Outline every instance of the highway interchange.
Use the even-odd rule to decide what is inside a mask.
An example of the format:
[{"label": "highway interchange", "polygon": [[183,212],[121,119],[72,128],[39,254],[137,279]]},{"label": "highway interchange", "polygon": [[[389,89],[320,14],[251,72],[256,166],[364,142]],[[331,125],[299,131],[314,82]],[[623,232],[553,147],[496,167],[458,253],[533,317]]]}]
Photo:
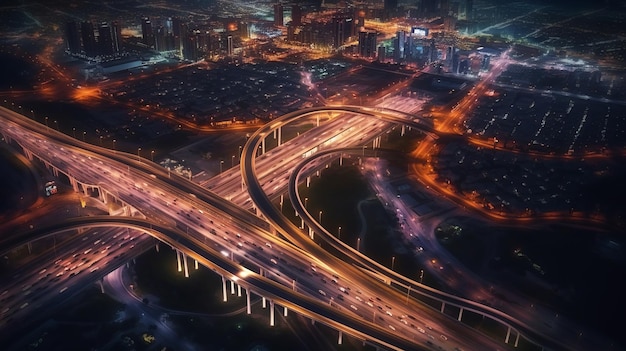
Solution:
[{"label": "highway interchange", "polygon": [[[351,263],[320,249],[318,245],[308,239],[307,233],[290,222],[276,225],[281,221],[271,200],[286,192],[293,168],[303,160],[324,148],[332,149],[356,146],[352,153],[364,152],[366,144],[391,127],[390,123],[374,118],[384,115],[380,110],[342,107],[332,111],[321,109],[309,113],[332,117],[329,121],[269,151],[264,150],[263,141],[282,121],[269,126],[270,130],[258,130],[243,150],[241,168],[234,168],[219,175],[204,184],[210,191],[171,174],[146,160],[86,144],[27,121],[6,109],[2,114],[13,121],[3,125],[3,134],[19,141],[22,146],[80,181],[107,191],[124,204],[129,204],[154,225],[184,233],[186,240],[193,240],[199,249],[186,251],[187,256],[201,255],[204,251],[213,250],[232,262],[262,278],[278,282],[300,298],[302,294],[350,316],[351,324],[358,321],[359,328],[372,324],[377,326],[378,342],[392,348],[407,349],[405,342],[409,341],[413,349],[439,347],[446,349],[502,349],[508,347],[501,342],[490,340],[460,323],[431,309],[400,290],[393,289],[363,270],[372,268],[372,262],[357,258]],[[294,244],[281,240],[267,224],[252,213],[249,209],[258,209],[280,234]],[[308,166],[308,174],[313,173],[330,160],[318,159]],[[124,242],[124,236],[117,236],[103,254]],[[14,295],[31,281],[17,284],[7,295]],[[352,328],[336,327],[357,336],[365,335]],[[68,263],[71,268],[85,260],[77,254],[76,261]],[[406,115],[389,111],[387,115],[406,119]],[[83,253],[89,249],[79,245],[75,250]],[[247,276],[238,283],[251,285]],[[7,312],[1,316],[4,322],[12,315]],[[306,313],[291,300],[291,307]],[[206,258],[193,257],[207,266]],[[308,227],[316,225],[309,214]],[[422,122],[411,122],[430,131]],[[56,270],[68,268],[63,261]],[[26,310],[23,304],[11,308]],[[314,232],[322,233],[324,229],[315,227]],[[97,240],[82,243],[98,245]],[[298,213],[305,216],[304,209],[299,208]],[[404,342],[398,342],[398,335],[402,335]],[[179,243],[171,243],[182,251]],[[285,119],[302,117],[296,114]],[[46,284],[41,294],[49,290]],[[384,274],[395,274],[384,269]],[[410,282],[414,287],[421,284]]]}]

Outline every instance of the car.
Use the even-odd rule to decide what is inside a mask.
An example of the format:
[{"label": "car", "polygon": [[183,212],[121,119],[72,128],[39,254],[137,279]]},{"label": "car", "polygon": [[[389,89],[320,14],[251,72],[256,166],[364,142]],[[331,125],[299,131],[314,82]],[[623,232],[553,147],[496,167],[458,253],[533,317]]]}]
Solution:
[{"label": "car", "polygon": [[326,293],[322,290],[321,289],[317,291],[321,294],[321,295],[326,296]]},{"label": "car", "polygon": [[389,324],[389,328],[394,331],[397,329],[393,326],[391,325],[390,325]]},{"label": "car", "polygon": [[357,310],[359,309],[354,305],[351,304],[350,307],[351,308],[356,311]]}]

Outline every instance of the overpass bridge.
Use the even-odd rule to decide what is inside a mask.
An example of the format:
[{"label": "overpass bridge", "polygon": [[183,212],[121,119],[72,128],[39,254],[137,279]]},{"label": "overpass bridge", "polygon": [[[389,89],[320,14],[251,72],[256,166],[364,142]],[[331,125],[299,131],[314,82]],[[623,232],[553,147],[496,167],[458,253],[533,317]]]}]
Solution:
[{"label": "overpass bridge", "polygon": [[[119,189],[109,190],[113,185],[110,180],[100,177],[98,181],[79,180],[78,176],[81,172],[60,160],[54,160],[58,156],[34,152],[44,140],[60,144],[64,144],[80,150],[93,163],[105,161],[116,164],[116,170],[127,168],[126,177],[132,176],[157,189],[175,194],[179,198],[191,203],[202,202],[221,215],[245,224],[250,230],[268,236],[277,232],[295,243],[303,244],[314,256],[323,258],[325,265],[335,267],[336,271],[349,272],[354,281],[373,279],[366,273],[353,270],[345,263],[320,249],[314,249],[315,245],[304,243],[298,239],[299,230],[286,223],[276,226],[277,222],[271,227],[263,220],[247,211],[235,206],[205,189],[170,174],[160,167],[125,154],[96,147],[48,130],[43,127],[5,109],[1,112],[9,122],[0,126],[5,141],[17,140],[29,158],[38,157],[56,173],[62,172],[70,179],[70,183],[77,189],[79,184],[84,188],[97,188],[102,201],[106,202],[111,198],[129,206],[132,201],[139,213],[150,214],[150,210],[145,209],[145,203],[131,199],[132,194],[122,194]],[[271,214],[258,190],[261,185],[255,184],[254,167],[254,158],[257,149],[271,130],[259,130],[246,146],[241,166],[244,179],[258,208],[263,208],[263,215],[267,217]],[[416,349],[415,343],[411,342],[412,348],[397,340],[398,335],[387,330],[375,332],[375,335],[389,334],[380,338],[380,344],[391,348]],[[182,224],[177,220],[172,221],[153,220],[157,216],[151,215],[153,225],[162,229],[167,233],[174,233],[170,230],[181,230]],[[190,243],[198,239],[188,234],[184,235],[188,245],[186,255],[206,261],[198,255],[203,252],[202,246],[194,246]],[[330,110],[347,112],[385,115],[372,109],[353,107],[340,108],[334,107]],[[274,124],[269,128],[279,129],[288,119],[297,118],[297,112]],[[373,332],[367,328],[349,333],[358,336]],[[384,116],[390,120],[401,119],[397,114],[388,113]],[[427,126],[422,126],[420,122],[410,121],[430,133],[434,132]],[[175,247],[180,241],[172,242],[171,238],[162,240]],[[250,280],[239,277],[236,281],[250,283]],[[304,113],[318,113],[326,110],[320,109],[315,111],[307,111]],[[66,167],[73,168],[76,172],[66,171]],[[140,219],[127,216],[127,221]],[[406,116],[402,116],[403,123],[407,123]],[[230,269],[223,277],[234,272]],[[297,309],[297,305],[292,301],[292,307]],[[369,269],[370,262],[364,265]],[[374,287],[382,291],[382,287]],[[281,300],[284,305],[289,303]],[[124,223],[130,226],[130,221]],[[28,144],[23,140],[29,139]],[[29,129],[37,134],[32,134]],[[196,253],[193,249],[200,250]],[[377,284],[372,282],[372,287]],[[134,212],[129,210],[129,214]]]}]

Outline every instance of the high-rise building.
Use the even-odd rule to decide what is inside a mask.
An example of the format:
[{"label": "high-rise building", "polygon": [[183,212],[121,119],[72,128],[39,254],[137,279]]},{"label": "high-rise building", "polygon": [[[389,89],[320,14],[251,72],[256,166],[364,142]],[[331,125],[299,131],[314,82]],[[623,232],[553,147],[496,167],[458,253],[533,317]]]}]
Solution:
[{"label": "high-rise building", "polygon": [[81,49],[81,44],[80,33],[78,25],[76,21],[67,21],[65,27],[66,47],[72,54],[80,53]]},{"label": "high-rise building", "polygon": [[142,37],[143,43],[147,46],[151,48],[155,46],[155,41],[152,24],[149,18],[145,16],[142,20]]},{"label": "high-rise building", "polygon": [[232,35],[228,35],[227,38],[227,56],[233,56],[234,52],[233,36]]},{"label": "high-rise building", "polygon": [[113,52],[118,53],[122,51],[121,43],[122,39],[121,30],[121,26],[118,21],[113,21],[111,24],[111,32],[112,38]]},{"label": "high-rise building", "polygon": [[111,55],[114,53],[113,46],[113,42],[111,30],[110,25],[106,22],[101,22],[98,28],[98,51],[100,55]]},{"label": "high-rise building", "polygon": [[155,36],[155,49],[160,52],[165,51],[167,51],[166,36],[167,36],[165,27],[161,25],[160,25],[156,27]]},{"label": "high-rise building", "polygon": [[197,61],[198,56],[197,41],[196,33],[192,29],[183,34],[183,46],[182,53],[184,59],[193,61]]},{"label": "high-rise building", "polygon": [[332,21],[333,29],[333,47],[338,48],[344,44],[347,39],[353,35],[353,31],[354,27],[353,19],[349,16],[343,15],[333,17]]},{"label": "high-rise building", "polygon": [[295,4],[291,6],[291,19],[292,17],[291,24],[293,26],[300,26],[302,23],[302,11],[300,6]]},{"label": "high-rise building", "polygon": [[94,27],[92,22],[88,21],[81,22],[81,35],[83,47],[83,50],[87,56],[92,57],[97,56],[98,52],[97,43],[95,37]]},{"label": "high-rise building", "polygon": [[382,46],[382,45],[378,47],[377,60],[380,62],[385,62],[386,58],[386,50],[385,46]]},{"label": "high-rise building", "polygon": [[274,25],[277,26],[282,26],[284,25],[283,20],[283,7],[281,3],[275,3],[274,6]]},{"label": "high-rise building", "polygon": [[405,50],[405,45],[406,33],[403,31],[398,31],[395,39],[394,40],[394,59],[397,63],[398,62],[402,61],[405,57],[404,48]]},{"label": "high-rise building", "polygon": [[371,58],[376,56],[376,45],[377,33],[373,31],[360,31],[359,34],[358,49],[359,47],[359,55],[362,57],[366,57]]}]

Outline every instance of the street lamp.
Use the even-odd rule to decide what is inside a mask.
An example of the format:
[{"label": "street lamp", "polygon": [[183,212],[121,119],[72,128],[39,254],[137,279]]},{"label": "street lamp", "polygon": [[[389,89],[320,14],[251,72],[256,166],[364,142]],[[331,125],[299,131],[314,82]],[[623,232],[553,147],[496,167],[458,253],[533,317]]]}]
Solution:
[{"label": "street lamp", "polygon": [[151,161],[154,162],[154,157],[153,159],[154,153],[156,151],[152,150],[151,153]]},{"label": "street lamp", "polygon": [[322,220],[322,213],[323,213],[320,209],[318,218],[319,220],[319,224],[321,224]]},{"label": "street lamp", "polygon": [[112,142],[113,142],[113,150],[116,150],[116,141],[114,138]]},{"label": "street lamp", "polygon": [[234,160],[235,156],[233,154],[231,157],[231,168],[235,167],[234,166]]},{"label": "street lamp", "polygon": [[305,197],[305,204],[304,202],[305,209],[307,207],[308,197]]},{"label": "street lamp", "polygon": [[395,260],[395,256],[392,256],[391,270],[393,271],[394,270]]},{"label": "street lamp", "polygon": [[339,226],[338,229],[338,237],[340,241],[341,238],[341,226]]},{"label": "street lamp", "polygon": [[60,131],[59,125],[57,120],[54,120],[55,125],[56,123],[57,131]]},{"label": "street lamp", "polygon": [[100,145],[102,148],[103,145],[102,144],[103,136],[101,136],[99,137],[100,141]]},{"label": "street lamp", "polygon": [[221,174],[223,169],[223,165],[224,161],[222,160],[220,160],[220,174]]},{"label": "street lamp", "polygon": [[76,128],[74,127],[72,128],[73,132],[73,136],[75,140],[76,139],[76,135],[75,134]]},{"label": "street lamp", "polygon": [[46,115],[45,120],[46,128],[47,132],[49,127],[48,122],[48,118]]},{"label": "street lamp", "polygon": [[360,251],[360,238],[361,237],[357,238],[357,245],[356,250],[359,251]]},{"label": "street lamp", "polygon": [[141,147],[138,147],[137,153],[138,157],[139,162],[140,160],[140,155]]},{"label": "street lamp", "polygon": [[86,131],[83,131],[83,140],[85,143],[85,139]]}]

